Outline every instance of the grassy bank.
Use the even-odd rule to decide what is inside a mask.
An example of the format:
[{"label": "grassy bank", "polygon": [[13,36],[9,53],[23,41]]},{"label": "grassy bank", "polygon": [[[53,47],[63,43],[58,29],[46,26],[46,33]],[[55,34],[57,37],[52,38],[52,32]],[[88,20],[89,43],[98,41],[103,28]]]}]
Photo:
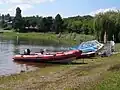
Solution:
[{"label": "grassy bank", "polygon": [[120,55],[120,54],[118,54],[110,57],[106,57],[102,58],[101,57],[97,57],[90,59],[85,59],[85,63],[82,63],[82,59],[80,59],[73,62],[75,63],[69,64],[54,64],[45,68],[41,68],[31,72],[24,72],[20,74],[16,75],[7,76],[7,77],[4,76],[0,78],[0,89],[3,90],[59,90],[57,89],[62,90],[106,90],[107,87],[107,90],[112,90],[114,89],[109,89],[114,86],[115,89],[113,90],[119,90],[116,88],[119,88],[120,79],[119,74],[120,74],[119,69],[115,69],[116,65],[120,65],[120,59],[119,61]]},{"label": "grassy bank", "polygon": [[43,40],[48,41],[61,42],[66,43],[70,44],[68,43],[73,44],[80,44],[78,43],[85,41],[92,40],[95,38],[93,36],[89,35],[83,35],[72,33],[68,34],[64,34],[60,35],[61,36],[51,33],[23,33],[9,32],[5,32],[1,34],[4,38],[16,38],[18,36],[20,38],[32,40]]},{"label": "grassy bank", "polygon": [[[120,64],[119,64],[119,67],[115,67],[115,69],[116,69],[115,71],[111,71],[107,74],[106,78],[101,82],[96,87],[90,90],[120,90],[120,71],[118,71],[118,68],[120,70]],[[117,71],[116,70],[117,70]]]}]

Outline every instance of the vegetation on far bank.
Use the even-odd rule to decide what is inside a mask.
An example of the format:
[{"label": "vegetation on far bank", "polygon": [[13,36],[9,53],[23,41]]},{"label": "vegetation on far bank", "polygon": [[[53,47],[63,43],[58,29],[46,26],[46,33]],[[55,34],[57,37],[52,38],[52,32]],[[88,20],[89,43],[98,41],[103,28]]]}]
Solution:
[{"label": "vegetation on far bank", "polygon": [[68,44],[75,45],[73,44],[78,44],[84,41],[93,40],[95,39],[95,37],[91,35],[87,35],[72,33],[68,34],[67,33],[65,34],[66,33],[62,34],[46,33],[35,33],[37,32],[29,33],[25,33],[11,32],[5,32],[0,35],[3,36],[5,38],[18,38],[16,37],[20,38],[32,40],[41,40],[50,41],[48,40],[56,42],[62,42]]},{"label": "vegetation on far bank", "polygon": [[9,29],[13,29],[17,32],[26,32],[49,33],[49,32],[57,34],[72,33],[82,34],[86,35],[90,35],[94,36],[100,41],[107,41],[114,40],[115,42],[119,42],[120,40],[120,29],[119,31],[120,23],[120,12],[118,11],[109,11],[104,13],[100,13],[94,16],[94,17],[89,15],[83,16],[67,17],[69,18],[62,18],[60,14],[57,14],[54,19],[52,16],[44,17],[38,15],[29,17],[22,17],[21,13],[22,11],[18,6],[16,9],[16,13],[14,17],[10,16],[9,14],[0,16],[1,17],[0,26],[2,28],[6,30]]}]

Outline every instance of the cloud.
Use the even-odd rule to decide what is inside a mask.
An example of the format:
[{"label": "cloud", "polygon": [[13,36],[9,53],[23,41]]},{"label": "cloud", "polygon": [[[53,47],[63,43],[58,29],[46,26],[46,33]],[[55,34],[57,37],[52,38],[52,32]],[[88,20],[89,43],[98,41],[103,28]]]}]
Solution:
[{"label": "cloud", "polygon": [[56,0],[49,0],[50,2],[54,2]]},{"label": "cloud", "polygon": [[0,12],[3,14],[8,14],[9,13],[11,15],[15,15],[16,10],[17,6],[18,8],[19,6],[22,11],[22,13],[32,8],[33,8],[33,6],[29,4],[21,4],[14,6],[8,9],[1,9]]},{"label": "cloud", "polygon": [[8,8],[9,13],[11,11],[16,10],[17,7],[21,7],[19,8],[23,11],[29,10],[27,9],[33,8],[33,6],[29,4],[18,4],[20,5],[16,5],[16,6],[9,9]]},{"label": "cloud", "polygon": [[34,4],[47,2],[52,2],[56,0],[0,0],[0,4],[6,4],[4,3],[15,4]]},{"label": "cloud", "polygon": [[112,8],[101,9],[94,11],[88,14],[94,16],[99,13],[104,13],[110,11],[117,11],[117,8],[116,7],[112,7]]},{"label": "cloud", "polygon": [[37,4],[49,2],[53,2],[56,0],[0,0],[0,4],[4,4],[2,5],[6,4],[10,4],[10,6],[13,5],[15,6],[13,6],[8,9],[2,9],[1,8],[0,13],[5,14],[10,13],[8,14],[15,15],[16,8],[19,7],[20,7],[21,11],[22,9],[22,13],[23,13],[28,10],[32,8],[33,8],[34,5],[32,4]]}]

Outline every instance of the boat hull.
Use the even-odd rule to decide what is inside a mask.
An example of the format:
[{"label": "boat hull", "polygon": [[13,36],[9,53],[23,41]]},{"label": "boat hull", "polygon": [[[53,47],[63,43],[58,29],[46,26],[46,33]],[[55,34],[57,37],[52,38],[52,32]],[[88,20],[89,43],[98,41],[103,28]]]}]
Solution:
[{"label": "boat hull", "polygon": [[82,53],[81,56],[77,57],[77,59],[80,58],[88,58],[93,57],[97,54],[94,52],[90,52],[92,53]]},{"label": "boat hull", "polygon": [[78,50],[70,50],[72,51],[62,52],[57,52],[54,54],[47,54],[43,55],[39,53],[31,55],[16,55],[12,58],[16,61],[20,61],[31,62],[48,62],[63,63],[68,63],[76,59],[76,57],[79,53],[79,56],[81,52]]}]

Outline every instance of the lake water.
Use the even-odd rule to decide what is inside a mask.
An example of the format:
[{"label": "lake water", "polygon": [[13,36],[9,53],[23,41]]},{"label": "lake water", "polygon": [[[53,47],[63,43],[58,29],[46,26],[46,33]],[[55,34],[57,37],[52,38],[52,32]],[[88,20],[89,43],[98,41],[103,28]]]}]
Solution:
[{"label": "lake water", "polygon": [[47,66],[50,66],[50,64],[40,63],[30,63],[18,62],[14,62],[12,58],[13,58],[13,56],[20,53],[22,54],[24,50],[24,49],[28,48],[33,52],[39,52],[41,48],[42,49],[46,49],[52,51],[58,51],[65,50],[63,49],[68,47],[68,45],[60,44],[61,43],[49,42],[36,40],[36,41],[20,39],[19,40],[15,38],[16,39],[12,40],[5,39],[1,37],[0,38],[0,75],[8,75],[12,74],[19,73],[22,71],[27,71],[36,70],[38,68],[43,68]]}]

